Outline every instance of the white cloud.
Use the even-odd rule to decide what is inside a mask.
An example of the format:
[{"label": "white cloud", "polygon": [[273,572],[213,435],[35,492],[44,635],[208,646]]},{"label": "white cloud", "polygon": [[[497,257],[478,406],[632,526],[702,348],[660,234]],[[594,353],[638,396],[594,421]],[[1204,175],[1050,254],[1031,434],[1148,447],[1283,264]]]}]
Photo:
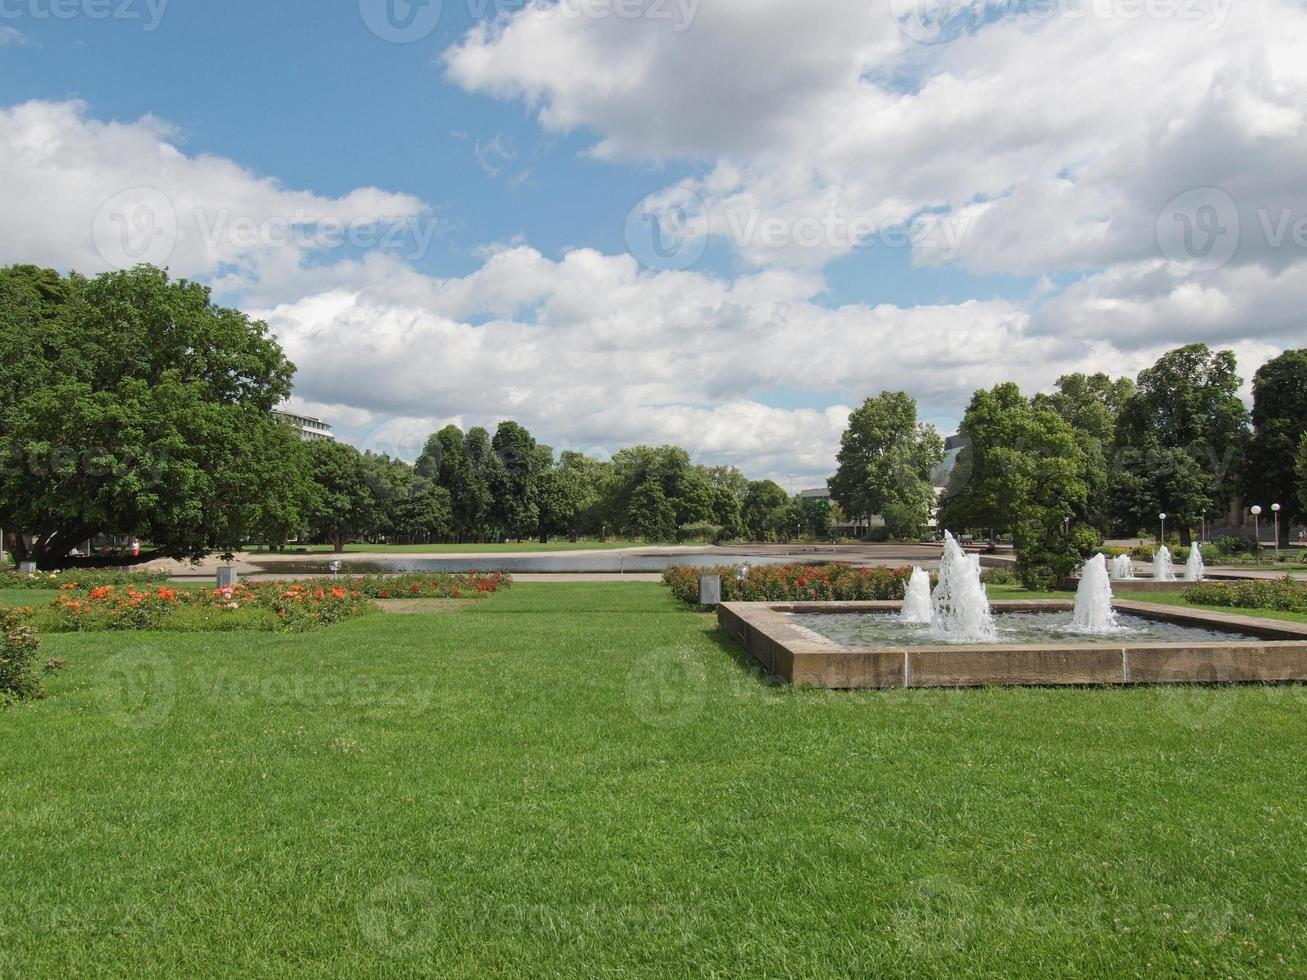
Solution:
[{"label": "white cloud", "polygon": [[362,187],[339,199],[287,188],[273,178],[258,176],[228,159],[203,154],[188,156],[179,147],[179,132],[149,115],[129,123],[106,122],[91,118],[82,102],[29,102],[0,110],[0,221],[7,230],[0,242],[0,262],[29,262],[93,273],[146,260],[168,265],[179,275],[248,283],[292,274],[309,254],[326,252],[337,241],[364,240],[380,226],[395,223],[425,232],[428,207],[411,196]]},{"label": "white cloud", "polygon": [[10,44],[23,45],[31,44],[30,38],[19,29],[9,26],[0,26],[0,48]]},{"label": "white cloud", "polygon": [[[1221,186],[1236,199],[1246,219],[1261,207],[1307,213],[1307,197],[1297,176],[1307,167],[1307,10],[1292,0],[1136,5],[1101,1],[1030,5],[943,45],[921,45],[899,32],[888,5],[832,0],[817,9],[784,0],[714,0],[684,33],[644,20],[541,17],[529,10],[474,29],[444,56],[448,78],[470,91],[526,101],[547,129],[597,132],[594,152],[607,158],[688,158],[712,165],[705,179],[688,183],[707,199],[715,235],[760,215],[795,223],[833,217],[880,227],[912,222],[926,209],[948,215],[947,227],[966,234],[957,250],[916,249],[921,263],[959,260],[974,271],[1031,274],[1137,261],[1157,256],[1156,221],[1171,198],[1192,187]],[[807,247],[735,241],[753,262],[819,266],[853,247],[840,235]],[[1240,262],[1265,258],[1250,242],[1240,253]]]},{"label": "white cloud", "polygon": [[[849,407],[884,389],[903,389],[955,416],[975,388],[1011,379],[1034,391],[1069,370],[1138,370],[1148,357],[1100,341],[1042,334],[1019,304],[998,301],[912,307],[850,305],[832,309],[814,302],[820,281],[775,270],[727,282],[696,273],[642,271],[630,256],[608,256],[583,248],[554,261],[526,246],[496,250],[475,273],[456,279],[427,279],[397,268],[394,287],[384,278],[255,312],[268,321],[299,369],[296,394],[309,401],[370,411],[385,428],[367,438],[410,457],[443,419],[490,426],[510,416],[556,446],[601,455],[637,442],[676,442],[702,460],[734,462],[751,473],[818,482],[830,469]],[[799,407],[768,405],[782,389]]]}]

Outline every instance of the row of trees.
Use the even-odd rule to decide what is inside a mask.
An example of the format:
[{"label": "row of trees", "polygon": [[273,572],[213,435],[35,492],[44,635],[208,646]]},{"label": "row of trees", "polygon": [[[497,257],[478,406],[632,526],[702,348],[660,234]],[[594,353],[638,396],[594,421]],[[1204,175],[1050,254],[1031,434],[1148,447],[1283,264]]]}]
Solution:
[{"label": "row of trees", "polygon": [[666,542],[681,536],[768,539],[827,533],[830,513],[828,502],[792,499],[773,481],[750,481],[735,468],[694,466],[685,450],[670,446],[626,448],[606,462],[568,451],[556,456],[518,423],[506,420],[494,431],[448,427],[433,435],[415,465],[327,440],[306,443],[271,411],[290,395],[294,369],[264,324],[212,304],[208,289],[148,266],[89,279],[30,266],[0,268],[0,521],[18,558],[52,569],[66,564],[69,550],[98,535],[137,535],[152,544],[137,560],[166,556],[189,558],[257,543],[278,544],[304,535],[342,548],[351,539],[408,543],[592,536],[613,533]]},{"label": "row of trees", "polygon": [[[750,481],[734,468],[697,466],[679,447],[631,447],[602,462],[571,451],[556,455],[516,422],[502,422],[495,431],[447,427],[431,437],[415,465],[327,441],[306,444],[271,412],[290,395],[294,369],[264,324],[211,303],[208,290],[147,266],[88,279],[25,265],[0,269],[0,527],[11,529],[17,557],[59,568],[71,549],[100,534],[137,534],[154,546],[139,558],[195,556],[306,535],[341,546],[354,539],[418,542],[626,535],[662,542],[680,537],[769,540],[828,535],[833,511],[829,501],[792,498],[772,481]],[[1011,383],[975,393],[961,428],[966,444],[942,503],[941,522],[956,529],[989,529],[1014,535],[1026,561],[1043,566],[1105,531],[1134,535],[1166,511],[1182,533],[1226,509],[1234,493],[1283,506],[1283,534],[1307,513],[1307,351],[1289,351],[1257,371],[1251,414],[1237,395],[1241,385],[1234,354],[1196,345],[1169,352],[1134,381],[1100,375],[1063,377],[1052,393],[1027,398]],[[906,393],[886,392],[853,412],[830,486],[835,505],[853,518],[882,514],[896,537],[920,535],[936,502],[931,474],[943,457],[943,443]]]},{"label": "row of trees", "polygon": [[[1187,545],[1193,528],[1229,512],[1234,497],[1281,506],[1280,532],[1285,542],[1307,512],[1307,350],[1291,350],[1264,365],[1254,376],[1252,412],[1238,395],[1242,384],[1234,354],[1197,344],[1170,351],[1135,379],[1078,374],[1061,377],[1052,392],[1026,397],[1014,383],[975,392],[960,428],[964,445],[939,506],[939,523],[954,529],[1010,534],[1017,546],[1021,573],[1032,584],[1045,585],[1061,577],[1106,534],[1130,536],[1155,527],[1164,512]],[[936,502],[931,474],[943,458],[943,444],[933,427],[919,423],[914,399],[902,392],[884,392],[853,412],[839,455],[839,469],[829,484],[834,499],[851,515],[883,514],[891,533],[905,538],[921,533]]]},{"label": "row of trees", "polygon": [[414,466],[384,456],[360,452],[346,444],[321,441],[306,445],[308,485],[320,488],[319,502],[306,504],[308,534],[340,546],[357,539],[403,543],[445,541],[461,542],[594,537],[620,534],[659,542],[694,537],[716,540],[750,537],[760,540],[823,532],[829,525],[829,506],[802,506],[773,481],[749,481],[737,468],[695,466],[686,451],[675,446],[627,448],[605,462],[569,450],[556,459],[551,448],[537,442],[523,426],[511,420],[500,423],[493,436],[481,426],[464,431],[451,425],[432,435]]}]

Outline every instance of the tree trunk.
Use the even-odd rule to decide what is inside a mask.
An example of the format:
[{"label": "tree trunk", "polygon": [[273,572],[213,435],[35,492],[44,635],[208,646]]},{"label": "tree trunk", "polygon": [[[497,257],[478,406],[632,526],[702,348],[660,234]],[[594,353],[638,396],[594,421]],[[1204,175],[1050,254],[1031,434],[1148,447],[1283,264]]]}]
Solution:
[{"label": "tree trunk", "polygon": [[345,549],[345,534],[338,532],[333,534],[333,545],[335,553],[344,553]]}]

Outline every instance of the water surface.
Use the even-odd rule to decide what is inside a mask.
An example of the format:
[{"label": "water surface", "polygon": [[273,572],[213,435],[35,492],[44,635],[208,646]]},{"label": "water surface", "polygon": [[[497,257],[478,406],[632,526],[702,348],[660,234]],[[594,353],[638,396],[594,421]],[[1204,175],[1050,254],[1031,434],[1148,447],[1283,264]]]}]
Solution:
[{"label": "water surface", "polygon": [[[1181,643],[1256,640],[1254,636],[1175,624],[1122,613],[1116,616],[1121,628],[1111,633],[1097,634],[1078,631],[1073,627],[1071,612],[999,612],[994,616],[1000,637],[992,645],[1006,645],[1048,643],[1120,646],[1124,643]],[[880,646],[924,646],[955,642],[933,632],[929,626],[903,624],[896,614],[846,614],[790,613],[789,617],[794,623],[842,645],[853,647]]]}]

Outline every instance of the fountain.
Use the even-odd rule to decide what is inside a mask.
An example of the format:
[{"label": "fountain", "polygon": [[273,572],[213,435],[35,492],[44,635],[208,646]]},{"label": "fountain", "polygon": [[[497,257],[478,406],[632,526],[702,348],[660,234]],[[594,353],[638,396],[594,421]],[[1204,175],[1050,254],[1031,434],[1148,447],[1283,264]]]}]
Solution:
[{"label": "fountain", "polygon": [[1119,627],[1113,605],[1112,588],[1105,555],[1097,554],[1086,562],[1076,596],[1072,626],[1075,630],[1090,633],[1106,633],[1116,631]]},{"label": "fountain", "polygon": [[899,620],[906,624],[928,625],[932,623],[934,612],[932,602],[930,576],[924,569],[914,567],[906,589],[906,593]]},{"label": "fountain", "polygon": [[1205,565],[1198,542],[1194,541],[1191,546],[1190,552],[1184,568],[1184,580],[1188,582],[1202,582],[1205,578]]},{"label": "fountain", "polygon": [[1160,545],[1155,554],[1153,564],[1153,579],[1159,581],[1175,581],[1175,577],[1173,561],[1170,551],[1165,545]]},{"label": "fountain", "polygon": [[950,642],[977,643],[991,643],[997,640],[997,631],[981,576],[979,556],[966,554],[952,534],[946,531],[943,557],[940,566],[938,584],[932,595],[933,610],[931,633]]},{"label": "fountain", "polygon": [[1111,578],[1114,580],[1127,580],[1135,578],[1134,566],[1131,556],[1127,554],[1122,554],[1113,558],[1111,566]]}]

